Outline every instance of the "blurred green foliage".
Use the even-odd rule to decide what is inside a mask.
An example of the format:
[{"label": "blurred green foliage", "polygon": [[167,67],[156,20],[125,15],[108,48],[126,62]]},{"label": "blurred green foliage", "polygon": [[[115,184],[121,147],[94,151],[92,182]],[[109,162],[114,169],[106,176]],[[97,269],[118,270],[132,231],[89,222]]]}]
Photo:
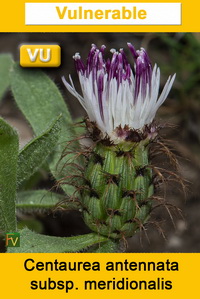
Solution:
[{"label": "blurred green foliage", "polygon": [[177,75],[175,87],[176,89],[177,99],[184,101],[190,99],[200,101],[200,90],[199,86],[200,82],[200,33],[179,33],[173,34],[169,33],[163,34],[163,33],[158,35],[160,39],[163,43],[170,58],[169,63],[162,64],[162,60],[160,63],[162,66],[162,70],[169,74],[170,73],[176,73]]}]

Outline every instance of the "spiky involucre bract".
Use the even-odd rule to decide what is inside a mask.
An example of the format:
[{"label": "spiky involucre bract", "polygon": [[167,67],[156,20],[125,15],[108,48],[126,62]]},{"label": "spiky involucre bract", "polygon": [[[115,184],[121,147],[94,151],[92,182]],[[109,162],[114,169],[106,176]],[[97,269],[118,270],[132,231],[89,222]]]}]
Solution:
[{"label": "spiky involucre bract", "polygon": [[85,223],[94,231],[100,234],[108,236],[112,238],[124,238],[132,236],[138,229],[142,228],[149,216],[151,209],[152,203],[149,198],[152,196],[154,189],[152,178],[152,170],[148,166],[148,145],[147,141],[142,141],[144,142],[113,145],[108,146],[101,143],[96,145],[90,155],[84,176],[85,176],[86,185],[84,191],[81,193],[83,206]]}]

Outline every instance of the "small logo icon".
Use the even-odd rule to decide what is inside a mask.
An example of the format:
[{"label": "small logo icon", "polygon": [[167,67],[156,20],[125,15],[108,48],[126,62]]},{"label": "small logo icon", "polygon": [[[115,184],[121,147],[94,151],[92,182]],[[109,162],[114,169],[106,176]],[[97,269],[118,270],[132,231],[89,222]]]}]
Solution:
[{"label": "small logo icon", "polygon": [[20,247],[20,233],[16,232],[9,232],[11,233],[6,233],[6,247]]},{"label": "small logo icon", "polygon": [[30,45],[21,45],[20,50],[20,65],[23,67],[59,67],[61,63],[61,49],[59,45],[34,45],[28,44]]}]

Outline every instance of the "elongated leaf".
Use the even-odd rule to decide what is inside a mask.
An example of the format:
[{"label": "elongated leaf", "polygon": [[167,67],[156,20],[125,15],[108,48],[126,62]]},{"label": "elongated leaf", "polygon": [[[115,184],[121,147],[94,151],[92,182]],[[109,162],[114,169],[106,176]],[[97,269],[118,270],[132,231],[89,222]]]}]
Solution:
[{"label": "elongated leaf", "polygon": [[41,134],[57,115],[62,114],[64,119],[65,123],[71,123],[71,118],[68,111],[63,99],[58,89],[54,83],[50,79],[46,74],[37,69],[32,69],[22,68],[16,63],[13,67],[11,74],[11,88],[13,92],[17,104],[24,114],[27,119],[30,123],[34,131],[37,135]]},{"label": "elongated leaf", "polygon": [[57,207],[64,208],[62,209],[69,210],[80,210],[81,206],[79,202],[69,201],[67,201],[65,196],[58,194],[45,190],[37,190],[35,191],[29,191],[19,192],[17,196],[17,200],[16,207],[24,211],[29,212],[34,212],[38,213],[39,212],[43,212],[55,209]]},{"label": "elongated leaf", "polygon": [[8,252],[12,253],[16,252],[21,253],[50,253],[73,252],[77,252],[85,249],[89,246],[105,241],[106,241],[106,237],[101,236],[93,233],[79,236],[65,238],[57,237],[42,235],[35,233],[25,228],[20,233],[20,247],[13,247],[8,248]]},{"label": "elongated leaf", "polygon": [[115,253],[119,251],[118,247],[119,245],[118,243],[114,241],[109,239],[108,241],[107,239],[107,241],[100,244],[99,245],[97,249],[94,251],[97,253]]},{"label": "elongated leaf", "polygon": [[18,148],[18,136],[14,129],[2,119],[0,117],[0,232],[11,232],[16,230],[15,204],[16,194],[16,184],[17,170]]},{"label": "elongated leaf", "polygon": [[13,62],[12,60],[12,56],[9,54],[1,54],[0,57],[0,101],[1,99],[9,85],[10,82],[9,77],[9,73],[11,66]]},{"label": "elongated leaf", "polygon": [[[72,169],[68,169],[66,165],[72,160],[72,155],[68,155],[61,159],[60,159],[64,149],[66,148],[67,142],[74,138],[75,134],[72,128],[72,121],[69,112],[59,91],[56,85],[52,82],[48,76],[39,70],[35,69],[23,69],[16,64],[15,64],[11,73],[11,88],[17,104],[31,125],[36,135],[39,135],[46,127],[58,114],[62,113],[63,116],[61,124],[61,132],[57,147],[51,159],[49,166],[52,173],[58,181],[59,180],[69,175]],[[61,186],[67,194],[71,194],[75,191],[74,187],[64,184]],[[76,144],[76,148],[78,148],[78,144]]]},{"label": "elongated leaf", "polygon": [[23,181],[27,179],[37,171],[42,165],[46,160],[47,158],[54,149],[56,145],[59,138],[60,128],[60,116],[53,121],[53,122],[47,130],[42,134],[34,139],[29,143],[20,151],[19,155],[18,170],[18,174],[17,178],[18,180],[18,184],[22,183]]}]

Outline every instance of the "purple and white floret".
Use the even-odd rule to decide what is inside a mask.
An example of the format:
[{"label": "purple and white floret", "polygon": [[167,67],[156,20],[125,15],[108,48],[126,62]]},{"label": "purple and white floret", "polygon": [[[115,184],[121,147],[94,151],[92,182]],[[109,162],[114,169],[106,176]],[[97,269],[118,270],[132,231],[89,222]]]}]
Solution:
[{"label": "purple and white floret", "polygon": [[87,113],[90,121],[95,122],[97,126],[101,131],[104,136],[108,135],[112,141],[117,139],[116,132],[116,128],[120,128],[128,127],[133,130],[143,130],[144,127],[151,124],[158,109],[166,99],[169,93],[175,78],[175,75],[169,77],[159,97],[160,75],[160,69],[155,65],[153,69],[151,63],[145,49],[142,48],[136,51],[132,44],[128,42],[128,46],[133,56],[135,62],[133,71],[122,48],[118,51],[111,49],[112,58],[105,60],[104,56],[105,46],[103,46],[99,49],[93,44],[89,53],[86,64],[84,64],[79,53],[74,54],[74,60],[82,91],[82,97],[76,90],[70,76],[69,78],[71,85],[66,81],[64,77],[62,78],[65,85],[69,92],[77,98]]}]

